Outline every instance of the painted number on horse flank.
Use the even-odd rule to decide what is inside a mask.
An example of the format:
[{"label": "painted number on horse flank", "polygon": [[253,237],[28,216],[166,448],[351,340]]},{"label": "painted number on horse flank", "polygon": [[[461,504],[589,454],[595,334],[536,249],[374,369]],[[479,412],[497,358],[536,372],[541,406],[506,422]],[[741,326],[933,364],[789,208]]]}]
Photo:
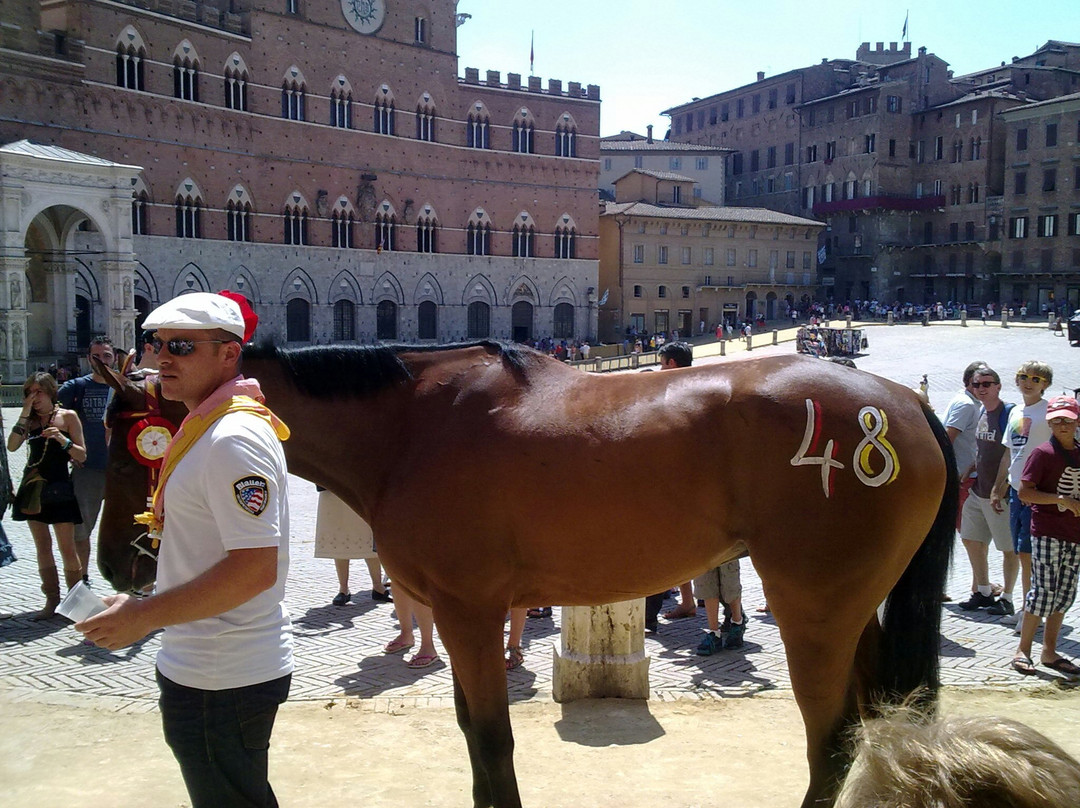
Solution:
[{"label": "painted number on horse flank", "polygon": [[[877,487],[891,483],[898,476],[900,463],[894,448],[885,436],[888,430],[888,420],[886,414],[877,407],[866,406],[860,410],[858,418],[864,437],[855,448],[852,458],[852,468],[858,481],[870,487]],[[820,405],[808,397],[805,401],[807,414],[806,426],[800,447],[789,463],[793,466],[816,465],[821,467],[821,478],[824,495],[829,498],[833,491],[833,469],[845,469],[845,464],[835,459],[838,446],[832,438],[827,441],[820,457],[809,454],[817,451],[821,428]],[[884,459],[883,467],[876,471],[870,460],[876,452]]]}]

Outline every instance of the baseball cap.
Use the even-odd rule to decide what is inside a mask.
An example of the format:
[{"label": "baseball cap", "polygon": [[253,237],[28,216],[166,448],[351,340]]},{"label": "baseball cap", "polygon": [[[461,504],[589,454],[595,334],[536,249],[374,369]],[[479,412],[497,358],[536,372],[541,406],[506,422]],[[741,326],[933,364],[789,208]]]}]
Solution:
[{"label": "baseball cap", "polygon": [[218,294],[203,292],[191,292],[169,300],[150,312],[141,326],[145,329],[170,329],[203,330],[222,329],[236,336],[239,340],[243,340],[245,335],[245,322],[239,305],[233,300]]},{"label": "baseball cap", "polygon": [[1052,419],[1062,417],[1074,420],[1080,420],[1080,408],[1076,398],[1069,396],[1054,396],[1048,401],[1046,418],[1048,421]]}]

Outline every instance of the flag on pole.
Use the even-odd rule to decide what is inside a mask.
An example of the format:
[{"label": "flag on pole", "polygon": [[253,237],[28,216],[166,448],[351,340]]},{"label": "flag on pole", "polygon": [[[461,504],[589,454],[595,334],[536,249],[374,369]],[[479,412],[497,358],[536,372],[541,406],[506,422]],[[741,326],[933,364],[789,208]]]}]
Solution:
[{"label": "flag on pole", "polygon": [[609,296],[609,289],[606,289],[598,302],[598,306],[602,306],[606,304],[608,300]]},{"label": "flag on pole", "polygon": [[819,249],[817,253],[817,258],[819,265],[824,264],[827,258],[826,246],[822,244]]},{"label": "flag on pole", "polygon": [[910,12],[906,11],[905,16],[905,20],[903,25],[902,34],[902,40],[908,40],[908,25],[909,13]]},{"label": "flag on pole", "polygon": [[530,75],[533,75],[534,71],[534,48],[535,32],[533,29],[531,33],[530,48]]}]

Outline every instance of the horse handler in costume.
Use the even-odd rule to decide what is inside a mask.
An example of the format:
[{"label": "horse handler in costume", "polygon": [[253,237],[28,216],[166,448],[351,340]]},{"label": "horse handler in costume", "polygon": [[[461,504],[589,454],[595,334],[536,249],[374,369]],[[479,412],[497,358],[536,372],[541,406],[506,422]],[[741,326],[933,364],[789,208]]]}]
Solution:
[{"label": "horse handler in costume", "polygon": [[294,663],[291,625],[283,600],[289,561],[288,544],[287,468],[281,443],[289,431],[263,404],[258,382],[240,375],[242,343],[251,339],[257,319],[240,297],[193,292],[171,300],[150,313],[144,326],[157,331],[153,343],[158,358],[162,396],[185,403],[190,411],[167,449],[151,511],[138,517],[160,541],[156,595],[138,600],[122,594],[106,598],[107,610],[76,625],[92,642],[112,650],[128,646],[156,629],[165,628],[156,664],[164,735],[179,764],[193,806],[277,806],[268,778],[268,746],[278,707],[287,698]]}]

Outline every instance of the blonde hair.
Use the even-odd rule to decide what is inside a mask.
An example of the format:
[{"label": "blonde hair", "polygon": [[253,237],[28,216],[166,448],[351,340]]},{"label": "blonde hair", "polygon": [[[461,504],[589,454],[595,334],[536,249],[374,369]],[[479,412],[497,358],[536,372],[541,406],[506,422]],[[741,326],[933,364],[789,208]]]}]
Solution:
[{"label": "blonde hair", "polygon": [[25,398],[29,393],[31,387],[37,385],[50,399],[55,404],[57,400],[58,386],[55,378],[47,372],[43,371],[39,371],[30,375],[23,384],[23,397]]},{"label": "blonde hair", "polygon": [[1030,360],[1021,364],[1017,371],[1017,375],[1024,373],[1031,375],[1039,375],[1048,385],[1052,383],[1053,377],[1053,372],[1051,367],[1046,363],[1035,360]]},{"label": "blonde hair", "polygon": [[917,711],[901,709],[882,718],[872,720],[856,730],[856,758],[836,803],[836,808],[1058,808],[1074,808],[1080,804],[1080,763],[1048,738],[1025,724],[1002,717],[960,717],[929,721]]}]

